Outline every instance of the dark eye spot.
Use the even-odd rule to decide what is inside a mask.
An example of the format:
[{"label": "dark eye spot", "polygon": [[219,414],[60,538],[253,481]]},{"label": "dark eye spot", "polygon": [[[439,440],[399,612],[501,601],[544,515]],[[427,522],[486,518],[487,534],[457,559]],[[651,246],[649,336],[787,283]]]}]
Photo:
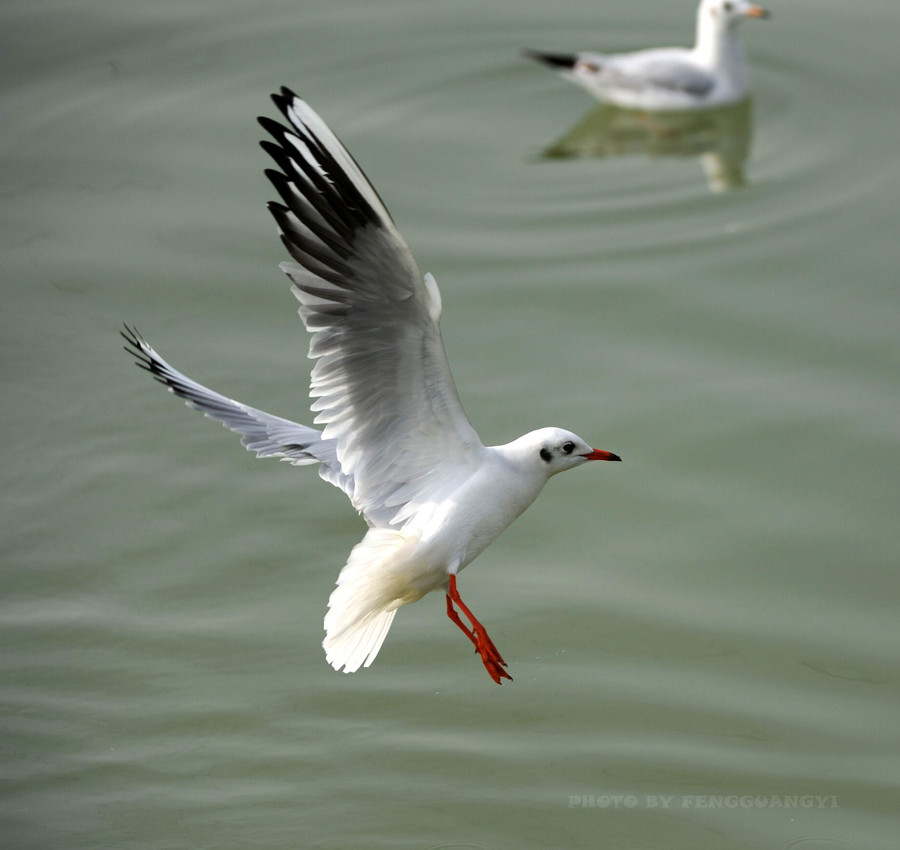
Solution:
[{"label": "dark eye spot", "polygon": [[552,454],[547,448],[542,448],[540,451],[540,457],[544,462],[549,463],[552,459]]},{"label": "dark eye spot", "polygon": [[575,447],[575,444],[570,441],[563,444],[562,449],[564,453],[568,455],[571,454]]},{"label": "dark eye spot", "polygon": [[731,12],[733,8],[733,3],[729,2],[725,2],[724,4],[723,2],[723,7],[724,11],[729,12]]}]

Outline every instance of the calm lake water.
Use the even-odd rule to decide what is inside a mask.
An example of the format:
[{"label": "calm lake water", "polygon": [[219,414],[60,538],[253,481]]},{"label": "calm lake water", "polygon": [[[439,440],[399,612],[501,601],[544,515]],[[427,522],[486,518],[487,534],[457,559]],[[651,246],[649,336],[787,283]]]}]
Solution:
[{"label": "calm lake water", "polygon": [[[404,0],[18,2],[0,8],[2,190],[3,576],[0,604],[3,724],[1,845],[9,850],[215,848],[402,848],[476,850],[896,850],[900,833],[900,625],[898,260],[900,7],[894,0],[772,0],[773,19],[743,27],[753,72],[753,102],[697,123],[600,111],[586,94],[518,55],[520,49],[628,48],[691,41],[694,0],[441,3]],[[303,93],[338,132],[374,181],[420,261],[443,287],[445,339],[464,405],[485,441],[497,443],[544,424],[568,427],[626,460],[555,478],[536,505],[462,576],[460,588],[507,658],[515,683],[494,686],[434,595],[401,611],[374,666],[350,677],[330,670],[320,646],[327,594],[363,525],[342,496],[308,469],[255,460],[232,435],[188,410],[136,369],[119,345],[120,323],[132,322],[180,369],[234,398],[307,422],[307,341],[278,263],[285,257],[263,203],[272,198],[254,117],[274,112],[267,95],[283,83]]]}]

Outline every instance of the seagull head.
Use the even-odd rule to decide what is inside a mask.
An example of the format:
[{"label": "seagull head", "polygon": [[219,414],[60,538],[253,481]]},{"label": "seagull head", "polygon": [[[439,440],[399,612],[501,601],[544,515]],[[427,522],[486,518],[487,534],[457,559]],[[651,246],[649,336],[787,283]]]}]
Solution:
[{"label": "seagull head", "polygon": [[547,478],[559,472],[579,466],[589,461],[601,460],[608,461],[621,461],[620,457],[612,452],[596,449],[572,432],[560,428],[550,427],[530,432],[509,445],[510,453],[525,467],[543,472]]},{"label": "seagull head", "polygon": [[702,15],[707,15],[726,26],[730,26],[740,20],[747,18],[763,19],[769,17],[769,12],[761,6],[746,0],[702,0],[700,8]]}]

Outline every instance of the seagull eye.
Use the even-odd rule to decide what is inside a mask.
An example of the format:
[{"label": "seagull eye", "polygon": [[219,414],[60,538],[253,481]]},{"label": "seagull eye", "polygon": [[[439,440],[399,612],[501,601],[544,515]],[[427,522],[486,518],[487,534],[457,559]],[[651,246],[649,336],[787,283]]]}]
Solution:
[{"label": "seagull eye", "polygon": [[724,2],[723,5],[723,10],[727,12],[731,12],[733,9],[733,3],[731,2]]},{"label": "seagull eye", "polygon": [[563,452],[567,455],[571,454],[575,447],[575,444],[570,441],[563,444],[562,448]]},{"label": "seagull eye", "polygon": [[541,458],[544,462],[549,463],[552,459],[552,454],[547,448],[542,448],[539,453]]}]

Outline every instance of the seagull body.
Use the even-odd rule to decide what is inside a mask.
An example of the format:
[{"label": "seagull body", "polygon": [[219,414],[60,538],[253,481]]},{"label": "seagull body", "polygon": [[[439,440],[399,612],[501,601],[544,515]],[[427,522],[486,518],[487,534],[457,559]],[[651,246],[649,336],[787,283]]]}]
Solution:
[{"label": "seagull body", "polygon": [[599,100],[623,107],[653,111],[702,109],[733,103],[743,99],[748,94],[748,75],[744,51],[738,33],[738,23],[745,18],[767,18],[768,11],[746,0],[701,0],[697,13],[696,43],[693,48],[660,48],[620,54],[605,54],[586,52],[570,55],[551,54],[528,50],[525,54],[560,71],[563,77],[584,87]]},{"label": "seagull body", "polygon": [[398,608],[442,587],[447,595],[447,613],[472,642],[495,683],[509,677],[505,662],[482,626],[459,596],[456,575],[532,503],[552,475],[592,460],[620,460],[615,454],[595,449],[568,430],[544,427],[502,446],[484,447],[465,415],[452,380],[439,328],[442,301],[434,278],[421,272],[381,200],[355,161],[317,114],[290,90],[272,97],[291,128],[266,118],[258,119],[275,141],[261,143],[280,168],[266,172],[284,202],[268,204],[294,262],[281,264],[300,303],[299,314],[312,337],[308,356],[315,360],[310,389],[319,430],[258,410],[213,391],[176,370],[131,328],[123,334],[138,364],[193,407],[242,435],[242,443],[260,457],[276,457],[296,465],[318,464],[320,477],[342,490],[370,526],[363,540],[353,548],[329,599],[323,644],[329,664],[348,673],[370,665],[380,650]]}]

